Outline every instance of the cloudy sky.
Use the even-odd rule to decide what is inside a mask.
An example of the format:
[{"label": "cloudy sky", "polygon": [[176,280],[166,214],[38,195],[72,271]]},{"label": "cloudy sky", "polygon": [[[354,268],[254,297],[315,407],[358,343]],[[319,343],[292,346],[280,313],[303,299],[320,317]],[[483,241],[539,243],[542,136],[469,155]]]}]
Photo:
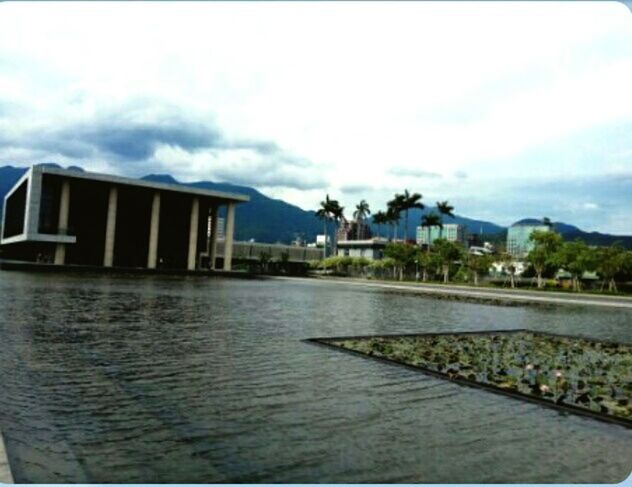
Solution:
[{"label": "cloudy sky", "polygon": [[120,3],[9,3],[0,3],[0,165],[52,162],[129,176],[168,172],[183,181],[212,180],[248,185],[306,209],[314,209],[326,193],[352,208],[363,197],[377,210],[404,188],[422,193],[427,203],[448,199],[461,215],[509,224],[519,218],[546,216],[591,230],[632,235],[632,14],[624,4],[612,2],[420,3]]}]

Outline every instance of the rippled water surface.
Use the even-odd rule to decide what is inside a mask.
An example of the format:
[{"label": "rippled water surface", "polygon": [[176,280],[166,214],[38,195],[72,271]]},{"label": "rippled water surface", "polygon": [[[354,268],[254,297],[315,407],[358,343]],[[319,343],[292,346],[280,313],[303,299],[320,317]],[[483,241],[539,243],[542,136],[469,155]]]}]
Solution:
[{"label": "rippled water surface", "polygon": [[304,337],[515,328],[526,328],[632,342],[632,312],[578,307],[500,307],[440,300],[331,283],[277,280],[256,281],[189,277],[159,277],[41,274],[0,271],[0,420],[16,482],[536,482],[619,482],[632,470],[632,430],[446,382],[405,369],[303,343]]}]

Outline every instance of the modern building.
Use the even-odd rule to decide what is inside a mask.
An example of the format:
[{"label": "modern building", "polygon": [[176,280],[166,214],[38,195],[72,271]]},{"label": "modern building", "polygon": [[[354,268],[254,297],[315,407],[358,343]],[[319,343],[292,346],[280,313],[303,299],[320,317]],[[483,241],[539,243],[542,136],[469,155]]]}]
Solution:
[{"label": "modern building", "polygon": [[362,257],[371,260],[378,260],[384,258],[384,250],[389,240],[382,238],[372,238],[374,239],[360,240],[355,240],[341,241],[337,243],[337,256]]},{"label": "modern building", "polygon": [[466,230],[464,225],[458,224],[444,224],[442,228],[438,226],[427,227],[417,226],[416,239],[418,245],[431,245],[437,239],[442,238],[453,242],[457,242],[465,245],[466,241]]},{"label": "modern building", "polygon": [[523,220],[515,223],[509,227],[507,235],[507,253],[517,259],[524,259],[530,251],[534,248],[534,244],[529,239],[533,231],[550,231],[552,227],[537,220],[530,219],[528,220]]},{"label": "modern building", "polygon": [[[247,196],[190,187],[45,166],[32,166],[5,196],[2,219],[3,228],[0,240],[4,258],[36,262],[46,262],[61,265],[74,265],[152,269],[161,268],[194,270],[200,268],[200,256],[206,252],[209,256],[209,267],[214,269],[217,257],[218,213],[220,207],[226,207],[224,270],[231,270],[235,211],[236,204],[250,200]],[[213,223],[209,239],[207,231],[209,214]]]}]

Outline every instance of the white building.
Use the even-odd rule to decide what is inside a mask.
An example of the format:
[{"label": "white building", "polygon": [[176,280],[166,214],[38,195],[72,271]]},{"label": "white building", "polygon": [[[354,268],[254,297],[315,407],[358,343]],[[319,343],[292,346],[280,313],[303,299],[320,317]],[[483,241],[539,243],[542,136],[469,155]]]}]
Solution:
[{"label": "white building", "polygon": [[378,260],[384,258],[384,250],[389,240],[382,238],[372,238],[374,239],[362,240],[351,240],[338,242],[337,247],[337,256],[359,257],[363,257],[369,260]]},{"label": "white building", "polygon": [[[325,235],[316,235],[316,246],[319,247],[324,247],[325,243]],[[330,245],[331,247],[331,236],[327,235],[326,239],[328,248]]]},{"label": "white building", "polygon": [[442,228],[438,226],[426,227],[418,226],[416,233],[416,240],[419,245],[431,245],[437,239],[442,238],[453,242],[457,242],[465,245],[466,239],[466,230],[464,225],[451,223],[453,224],[444,224]]}]

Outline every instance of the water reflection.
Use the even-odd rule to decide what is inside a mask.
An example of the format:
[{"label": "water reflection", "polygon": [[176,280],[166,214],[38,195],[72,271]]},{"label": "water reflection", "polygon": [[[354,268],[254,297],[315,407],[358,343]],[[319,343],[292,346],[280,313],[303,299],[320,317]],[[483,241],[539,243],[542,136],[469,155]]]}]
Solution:
[{"label": "water reflection", "polygon": [[0,279],[0,427],[4,431],[17,482],[618,482],[628,475],[632,466],[632,431],[459,386],[402,369],[305,344],[303,338],[318,336],[523,328],[632,342],[631,312],[569,307],[503,307],[435,300],[405,294],[354,288],[338,284],[275,281],[252,281],[172,277],[44,275],[1,272]]}]

